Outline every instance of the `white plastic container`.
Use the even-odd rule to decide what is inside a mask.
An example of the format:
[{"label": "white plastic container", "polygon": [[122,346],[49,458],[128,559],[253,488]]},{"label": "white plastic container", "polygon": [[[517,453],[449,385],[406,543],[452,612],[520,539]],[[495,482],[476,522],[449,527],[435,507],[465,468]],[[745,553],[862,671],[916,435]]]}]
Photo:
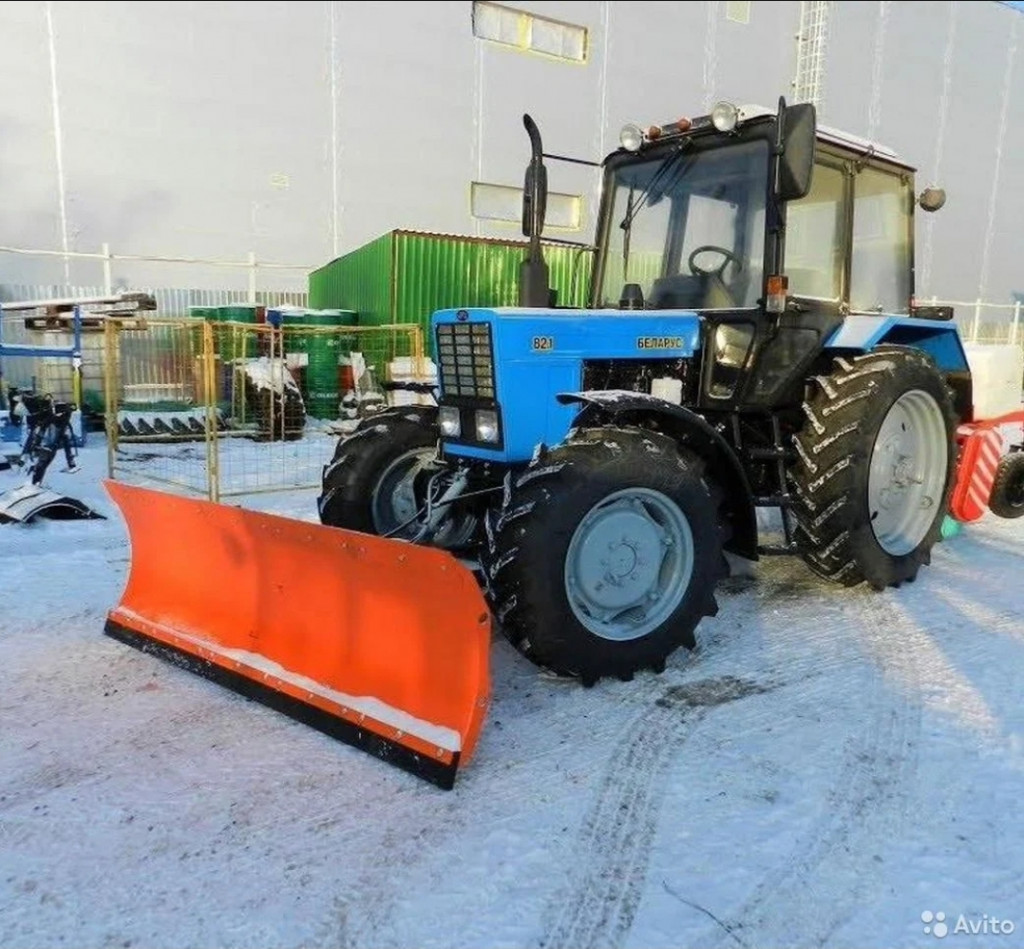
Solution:
[{"label": "white plastic container", "polygon": [[651,395],[655,397],[677,405],[682,403],[682,380],[671,377],[658,377],[651,380]]},{"label": "white plastic container", "polygon": [[1022,406],[1022,386],[1024,382],[1024,349],[1019,345],[1005,344],[964,343],[964,347],[972,374],[973,384],[974,418],[978,420],[993,418],[1011,412],[1020,410]]}]

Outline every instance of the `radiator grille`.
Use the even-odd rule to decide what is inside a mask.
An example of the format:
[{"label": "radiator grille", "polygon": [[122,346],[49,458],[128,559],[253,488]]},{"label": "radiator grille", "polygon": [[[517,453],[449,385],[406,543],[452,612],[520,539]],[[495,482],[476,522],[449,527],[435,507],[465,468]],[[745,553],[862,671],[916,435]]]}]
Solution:
[{"label": "radiator grille", "polygon": [[495,389],[491,327],[486,323],[454,323],[438,325],[437,330],[437,349],[440,368],[442,390],[445,395],[494,400]]}]

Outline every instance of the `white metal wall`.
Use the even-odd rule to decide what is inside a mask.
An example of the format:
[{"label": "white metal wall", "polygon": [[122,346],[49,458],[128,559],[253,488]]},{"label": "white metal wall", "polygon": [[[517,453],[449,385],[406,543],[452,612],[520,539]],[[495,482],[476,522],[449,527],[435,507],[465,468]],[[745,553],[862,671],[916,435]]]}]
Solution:
[{"label": "white metal wall", "polygon": [[[586,64],[557,61],[473,38],[470,0],[370,0],[322,2],[72,2],[27,0],[0,5],[0,195],[0,246],[98,252],[106,242],[114,254],[271,261],[315,266],[393,227],[491,235],[515,234],[515,225],[476,220],[470,213],[471,182],[518,185],[528,152],[519,116],[527,110],[538,118],[548,150],[596,158],[613,148],[624,121],[658,122],[703,111],[720,97],[769,104],[792,89],[802,5],[799,1],[507,0],[508,5],[583,26],[590,32]],[[1005,301],[1024,287],[1018,279],[1013,226],[1024,210],[1024,167],[1014,158],[1023,144],[1024,74],[1017,49],[1020,14],[993,2],[913,2],[849,0],[831,3],[821,79],[824,121],[890,143],[950,192],[948,206],[932,219],[919,215],[919,295]],[[114,283],[245,289],[244,269],[114,259]],[[0,254],[0,283],[101,284],[100,263]],[[552,167],[552,188],[584,196],[582,231],[559,235],[590,239],[597,177],[585,168]],[[265,271],[260,288],[301,288],[302,271]]]}]

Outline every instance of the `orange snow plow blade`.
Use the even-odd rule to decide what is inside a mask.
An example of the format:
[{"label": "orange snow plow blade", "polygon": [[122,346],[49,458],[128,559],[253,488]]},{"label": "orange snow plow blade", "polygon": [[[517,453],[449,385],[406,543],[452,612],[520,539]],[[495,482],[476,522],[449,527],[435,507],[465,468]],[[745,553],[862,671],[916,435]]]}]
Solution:
[{"label": "orange snow plow blade", "polygon": [[108,614],[105,630],[111,636],[170,659],[447,789],[452,786],[457,768],[471,757],[485,716],[489,692],[490,615],[472,573],[443,551],[106,481],[128,525],[132,551],[131,571],[120,604]]}]

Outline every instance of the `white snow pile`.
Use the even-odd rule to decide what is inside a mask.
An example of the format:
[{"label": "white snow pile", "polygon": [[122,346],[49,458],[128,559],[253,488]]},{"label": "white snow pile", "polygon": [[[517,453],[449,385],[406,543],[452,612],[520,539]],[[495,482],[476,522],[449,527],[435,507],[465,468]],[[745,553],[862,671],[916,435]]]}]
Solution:
[{"label": "white snow pile", "polygon": [[[719,585],[719,615],[700,624],[696,651],[674,655],[665,672],[584,688],[546,677],[498,637],[492,649],[493,702],[476,754],[447,793],[201,678],[102,636],[104,617],[120,596],[130,561],[124,526],[100,485],[106,445],[90,436],[80,475],[53,474],[53,489],[81,498],[111,519],[0,527],[5,546],[0,623],[0,946],[9,947],[464,947],[919,947],[933,944],[941,922],[946,946],[1024,946],[1024,822],[1019,817],[1024,791],[1024,522],[985,518],[939,546],[915,583],[882,593],[827,585],[792,558],[769,558]],[[277,596],[288,565],[269,554],[250,586],[225,584],[223,610],[234,597]],[[231,500],[315,521],[317,490]],[[389,629],[366,630],[386,644]]]},{"label": "white snow pile", "polygon": [[243,371],[250,382],[260,391],[269,390],[279,395],[283,394],[286,389],[299,395],[299,387],[295,382],[284,360],[277,358],[272,359],[264,356],[248,360],[244,364]]}]

